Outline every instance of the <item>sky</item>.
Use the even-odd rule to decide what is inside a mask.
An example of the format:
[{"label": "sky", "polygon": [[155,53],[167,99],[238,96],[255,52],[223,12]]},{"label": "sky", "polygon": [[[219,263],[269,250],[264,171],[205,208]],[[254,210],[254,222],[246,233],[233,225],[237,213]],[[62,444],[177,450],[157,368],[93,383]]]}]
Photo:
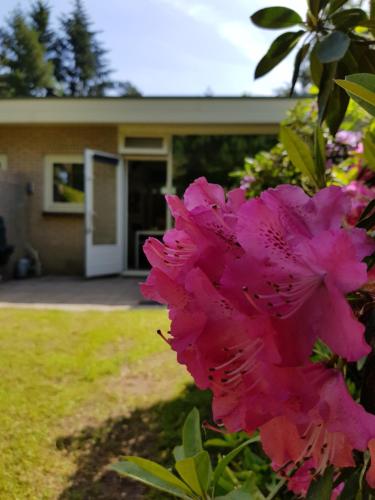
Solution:
[{"label": "sky", "polygon": [[[285,86],[291,79],[293,60],[292,54],[268,75],[254,82],[253,75],[256,64],[280,31],[259,29],[250,23],[249,16],[258,9],[274,5],[285,5],[303,14],[306,8],[306,0],[84,0],[85,5],[95,29],[101,32],[100,39],[109,51],[108,55],[114,79],[131,81],[145,95],[216,95],[272,95],[276,89]],[[31,0],[0,0],[0,26],[4,23],[7,15],[18,6],[28,10]],[[58,19],[70,10],[72,2],[68,0],[49,0],[53,13],[53,22],[58,24]]]}]

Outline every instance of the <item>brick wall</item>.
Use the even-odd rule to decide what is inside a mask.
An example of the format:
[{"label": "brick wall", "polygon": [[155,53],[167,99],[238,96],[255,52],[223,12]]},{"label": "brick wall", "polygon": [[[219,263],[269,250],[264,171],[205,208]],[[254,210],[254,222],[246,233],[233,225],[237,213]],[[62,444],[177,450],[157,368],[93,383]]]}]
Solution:
[{"label": "brick wall", "polygon": [[28,197],[27,222],[27,234],[30,244],[39,252],[44,273],[65,274],[82,274],[84,263],[84,226],[83,215],[75,214],[43,214],[43,196],[44,156],[50,154],[83,154],[85,147],[115,153],[117,149],[117,128],[112,126],[0,126],[0,153],[5,153],[8,157],[8,172],[15,175],[22,175],[25,183],[30,182],[33,187],[33,194]]},{"label": "brick wall", "polygon": [[6,266],[0,270],[0,275],[7,278],[14,276],[15,262],[25,254],[26,242],[28,241],[27,230],[28,198],[25,187],[25,180],[23,174],[13,174],[8,171],[4,172],[0,171],[0,215],[4,220],[6,230],[7,244],[14,246],[14,251]]}]

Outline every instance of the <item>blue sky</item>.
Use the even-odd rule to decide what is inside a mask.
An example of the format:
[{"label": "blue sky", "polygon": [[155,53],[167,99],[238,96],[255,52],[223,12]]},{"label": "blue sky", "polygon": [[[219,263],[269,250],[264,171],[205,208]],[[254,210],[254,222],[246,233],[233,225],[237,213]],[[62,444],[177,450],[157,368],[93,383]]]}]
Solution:
[{"label": "blue sky", "polygon": [[[96,29],[101,31],[101,39],[110,51],[108,55],[114,71],[113,78],[132,81],[146,95],[204,95],[209,88],[214,95],[270,95],[274,90],[290,80],[293,61],[292,55],[268,75],[254,82],[253,73],[256,63],[265,52],[272,40],[279,32],[259,29],[250,24],[249,15],[260,8],[273,5],[283,5],[291,7],[303,14],[307,3],[303,0],[86,0],[85,4]],[[27,8],[31,0],[0,0],[0,20],[2,24],[7,14],[18,5]],[[54,22],[70,9],[71,2],[64,0],[49,0],[53,10]]]}]

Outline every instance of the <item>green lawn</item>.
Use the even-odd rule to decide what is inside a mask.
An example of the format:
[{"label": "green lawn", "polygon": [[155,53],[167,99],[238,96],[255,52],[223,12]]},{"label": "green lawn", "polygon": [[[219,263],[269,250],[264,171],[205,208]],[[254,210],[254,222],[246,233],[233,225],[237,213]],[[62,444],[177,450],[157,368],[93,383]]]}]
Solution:
[{"label": "green lawn", "polygon": [[167,314],[162,308],[111,313],[44,311],[8,309],[0,312],[0,499],[112,499],[119,498],[121,491],[128,491],[124,498],[138,498],[139,488],[106,472],[107,464],[124,453],[134,453],[166,460],[170,448],[178,438],[178,429],[187,411],[195,404],[205,406],[206,396],[185,387],[189,379],[184,369],[177,364],[174,355],[156,333],[157,328],[168,329]]}]

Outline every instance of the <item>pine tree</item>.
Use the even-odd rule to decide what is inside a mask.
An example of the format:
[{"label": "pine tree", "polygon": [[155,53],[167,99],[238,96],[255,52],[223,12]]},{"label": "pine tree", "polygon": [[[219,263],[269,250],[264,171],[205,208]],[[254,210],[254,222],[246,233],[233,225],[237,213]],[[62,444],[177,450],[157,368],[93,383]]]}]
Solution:
[{"label": "pine tree", "polygon": [[30,14],[30,22],[31,28],[35,30],[38,34],[39,42],[43,45],[47,59],[50,60],[53,58],[54,46],[56,37],[50,26],[51,13],[51,9],[49,4],[45,1],[42,0],[38,0],[32,4]]},{"label": "pine tree", "polygon": [[0,95],[12,97],[15,96],[45,96],[54,85],[53,74],[53,67],[52,63],[46,60],[44,46],[40,43],[38,33],[28,23],[21,11],[17,10],[11,16],[8,21],[7,27],[0,31]]},{"label": "pine tree", "polygon": [[61,84],[63,88],[64,94],[74,96],[87,96],[91,95],[100,96],[104,95],[106,91],[111,88],[113,84],[109,78],[110,71],[105,56],[107,51],[102,46],[97,37],[97,32],[91,30],[91,23],[81,0],[75,0],[74,8],[68,17],[61,20],[62,35],[58,39],[56,46],[55,74],[57,79]]}]

